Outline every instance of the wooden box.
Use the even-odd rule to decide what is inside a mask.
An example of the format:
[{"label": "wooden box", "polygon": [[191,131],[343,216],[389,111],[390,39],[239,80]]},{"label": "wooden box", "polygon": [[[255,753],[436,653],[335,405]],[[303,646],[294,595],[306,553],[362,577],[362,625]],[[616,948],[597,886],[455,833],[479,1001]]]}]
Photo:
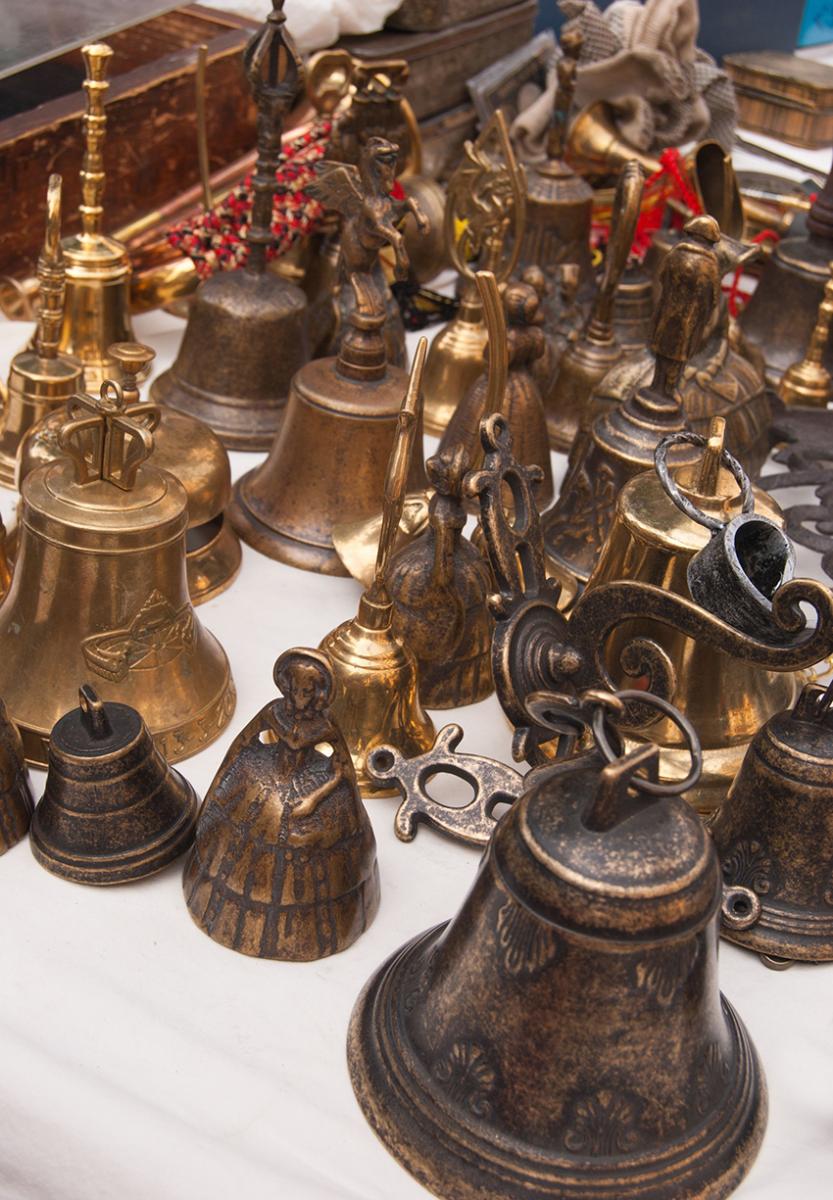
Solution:
[{"label": "wooden box", "polygon": [[435,30],[464,22],[505,7],[505,0],[405,0],[398,9],[387,18],[386,26],[392,29],[412,31],[424,31]]},{"label": "wooden box", "polygon": [[739,123],[744,127],[801,147],[815,149],[829,146],[833,141],[833,67],[795,55],[769,51],[731,54],[724,57],[724,65],[734,84],[738,107]]},{"label": "wooden box", "polygon": [[[117,33],[106,39],[113,49],[106,100],[107,134],[104,154],[107,179],[104,197],[106,232],[112,232],[163,204],[199,180],[195,111],[196,46],[207,44],[206,99],[209,153],[212,173],[241,157],[255,142],[255,112],[242,65],[241,52],[257,24],[242,17],[191,4]],[[55,170],[63,176],[63,233],[79,229],[80,169],[83,151],[81,123],[85,105],[82,87],[84,68],[80,51],[74,51],[1,81],[7,112],[11,87],[29,99],[52,86],[54,96],[38,106],[0,120],[0,194],[4,199],[0,239],[0,273],[19,277],[32,271],[42,244],[48,174]]]},{"label": "wooden box", "polygon": [[410,76],[405,92],[419,120],[467,103],[469,99],[466,81],[485,67],[526,42],[532,35],[538,7],[538,0],[524,0],[499,10],[435,32],[406,33],[389,30],[376,34],[345,37],[339,44],[361,59],[370,60],[405,58],[410,66]]}]

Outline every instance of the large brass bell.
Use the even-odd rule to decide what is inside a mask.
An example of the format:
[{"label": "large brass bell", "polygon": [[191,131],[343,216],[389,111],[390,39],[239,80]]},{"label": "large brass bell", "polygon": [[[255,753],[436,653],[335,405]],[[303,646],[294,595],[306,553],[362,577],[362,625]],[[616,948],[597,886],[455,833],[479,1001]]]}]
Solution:
[{"label": "large brass bell", "polygon": [[106,349],[114,343],[133,340],[129,309],[131,265],[127,249],[121,242],[103,232],[103,198],[105,179],[103,152],[106,124],[104,97],[109,85],[105,77],[112,50],[107,44],[98,43],[81,47],[87,75],[84,84],[88,105],[83,121],[85,145],[81,173],[82,201],[80,206],[81,232],[63,239],[62,246],[66,269],[66,287],[59,349],[62,354],[81,361],[85,387],[96,390],[105,378],[113,375],[113,364]]},{"label": "large brass bell", "polygon": [[[337,358],[314,359],[294,375],[285,417],[265,463],[236,481],[229,513],[238,534],[262,554],[300,568],[333,575],[348,574],[332,543],[336,524],[373,517],[379,510],[387,462],[407,379],[404,371],[387,363],[382,332],[385,321],[385,285],[376,271],[380,246],[392,243],[402,270],[407,268],[402,236],[394,224],[409,211],[420,211],[390,198],[398,148],[381,137],[366,141],[360,170],[347,165],[329,163],[317,184],[329,208],[343,206],[346,218],[341,240],[343,264],[355,294],[355,306]],[[410,477],[411,491],[424,488],[424,470],[421,451],[412,460]],[[422,430],[420,417],[416,434],[421,447]]]},{"label": "large brass bell", "polygon": [[763,1137],[767,1111],[766,1083],[748,1032],[718,988],[717,936],[722,884],[717,856],[706,830],[686,802],[656,782],[656,749],[647,746],[623,757],[610,742],[606,714],[617,698],[596,692],[588,702],[599,747],[532,774],[522,796],[499,821],[469,894],[455,918],[416,937],[390,957],[371,978],[354,1008],[348,1039],[348,1058],[354,1091],[374,1131],[400,1163],[442,1200],[716,1200],[729,1194],[749,1169]]},{"label": "large brass bell", "polygon": [[729,940],[762,954],[767,965],[782,966],[794,960],[833,961],[833,719],[831,712],[833,685],[808,684],[792,709],[773,715],[752,741],[725,805],[711,829],[722,865],[727,892],[723,907],[723,933]]},{"label": "large brass bell", "polygon": [[8,716],[4,703],[0,699],[0,855],[6,852],[24,837],[29,827],[34,804],[25,762],[22,742],[19,732]]},{"label": "large brass bell", "polygon": [[283,0],[273,0],[274,10],[246,47],[244,63],[258,108],[258,155],[252,185],[254,194],[251,223],[247,233],[248,259],[244,268],[218,273],[201,283],[194,296],[179,353],[173,366],[153,381],[151,399],[200,419],[214,430],[229,449],[268,450],[283,418],[291,378],[308,357],[306,299],[301,289],[267,268],[266,251],[273,240],[272,213],[283,121],[301,85],[303,65],[284,26]]},{"label": "large brass bell", "polygon": [[[188,589],[195,605],[220,593],[232,583],[240,567],[241,549],[239,541],[224,512],[231,496],[231,476],[228,455],[221,441],[206,424],[187,414],[161,407],[154,435],[152,462],[156,468],[170,471],[184,486],[188,501],[188,528],[186,534]],[[116,365],[121,381],[123,415],[141,420],[145,410],[140,403],[139,382],[147,374],[156,352],[140,343],[120,343],[109,348],[108,355]],[[17,467],[19,484],[35,468],[60,456],[60,433],[67,416],[65,404],[29,430],[20,445]]]},{"label": "large brass bell", "polygon": [[97,885],[115,884],[141,879],[158,872],[185,851],[193,839],[199,801],[191,785],[169,765],[155,745],[141,716],[132,706],[110,702],[104,704],[86,683],[78,691],[79,706],[63,716],[51,731],[46,786],[33,818],[30,842],[36,859],[51,873],[75,882]]},{"label": "large brass bell", "polygon": [[147,464],[160,411],[151,405],[133,406],[130,418],[124,414],[121,386],[106,381],[98,399],[80,393],[71,403],[59,438],[64,457],[33,470],[23,482],[18,555],[11,587],[0,609],[0,692],[22,734],[28,760],[45,765],[49,735],[58,718],[74,706],[80,679],[89,679],[105,699],[127,703],[141,712],[162,753],[173,762],[197,751],[218,737],[232,715],[235,693],[225,652],[197,620],[188,594],[185,562],[186,492],[175,476]]},{"label": "large brass bell", "polygon": [[79,362],[57,354],[62,321],[65,289],[65,269],[60,239],[61,215],[61,176],[52,174],[49,180],[47,199],[46,237],[38,263],[40,310],[33,345],[17,354],[11,362],[7,395],[0,410],[0,484],[10,487],[18,486],[16,467],[18,449],[29,428],[51,411],[64,405],[81,385],[82,368]]}]

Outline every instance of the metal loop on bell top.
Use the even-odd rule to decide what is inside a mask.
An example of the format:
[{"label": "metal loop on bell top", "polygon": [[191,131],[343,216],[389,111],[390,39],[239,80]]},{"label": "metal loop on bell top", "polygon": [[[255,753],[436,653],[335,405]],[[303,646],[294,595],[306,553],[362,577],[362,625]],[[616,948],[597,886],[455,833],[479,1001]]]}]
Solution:
[{"label": "metal loop on bell top", "polygon": [[[710,441],[703,435],[689,431],[683,431],[664,437],[657,445],[654,456],[656,472],[668,496],[682,512],[692,520],[714,532],[720,531],[728,521],[723,521],[704,512],[683,494],[670,472],[667,461],[669,450],[677,445],[692,445],[706,449]],[[731,473],[741,492],[742,513],[753,513],[755,504],[751,481],[740,462],[724,447],[720,455],[720,461]]]},{"label": "metal loop on bell top", "polygon": [[79,706],[82,716],[82,720],[91,738],[98,740],[103,740],[112,736],[113,731],[105,706],[91,685],[85,683],[79,687]]}]

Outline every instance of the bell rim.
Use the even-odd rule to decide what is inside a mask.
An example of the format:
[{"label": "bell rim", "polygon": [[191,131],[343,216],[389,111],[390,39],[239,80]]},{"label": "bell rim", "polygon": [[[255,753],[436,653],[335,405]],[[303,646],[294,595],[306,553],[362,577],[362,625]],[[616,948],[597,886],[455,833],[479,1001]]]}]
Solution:
[{"label": "bell rim", "polygon": [[758,897],[761,901],[761,914],[754,926],[744,930],[730,930],[721,925],[721,938],[749,951],[798,962],[820,963],[833,961],[833,916],[821,911],[784,902],[779,905],[768,903],[764,897]]},{"label": "bell rim", "polygon": [[242,566],[242,548],[238,535],[224,511],[220,515],[221,525],[215,536],[205,545],[186,553],[186,569],[189,594],[194,605],[200,605],[226,591],[236,580]]},{"label": "bell rim", "polygon": [[[580,1173],[582,1157],[565,1153],[556,1157],[530,1144],[528,1157],[513,1153],[507,1138],[475,1136],[462,1123],[456,1124],[409,1073],[406,1056],[391,1059],[392,1033],[398,1033],[389,1001],[393,983],[432,939],[437,940],[450,922],[445,922],[418,935],[390,956],[366,983],[352,1011],[347,1042],[348,1069],[355,1096],[370,1127],[394,1159],[430,1191],[444,1200],[664,1200],[672,1194],[679,1199],[720,1200],[730,1194],[749,1171],[763,1139],[768,1113],[767,1083],[753,1043],[731,1004],[721,995],[722,1011],[738,1057],[729,1099],[738,1102],[717,1110],[687,1138],[646,1153],[601,1158],[605,1171]],[[727,1164],[711,1175],[691,1177],[700,1164],[706,1171],[717,1156]],[[374,1071],[383,1071],[386,1089],[380,1093],[372,1084]],[[623,1168],[632,1171],[633,1185],[623,1184]],[[386,1045],[378,1034],[383,1021]],[[650,1179],[651,1163],[655,1164],[654,1179]]]},{"label": "bell rim", "polygon": [[[171,367],[156,377],[151,385],[149,397],[152,402],[165,406],[178,414],[194,418],[208,426],[226,449],[248,452],[269,451],[282,425],[286,408],[287,396],[276,397],[271,404],[265,400],[244,402],[244,398],[207,392],[192,385],[186,385]],[[223,418],[226,412],[240,412],[245,419],[240,427],[224,423]],[[252,430],[251,421],[259,416],[262,423],[260,428]],[[271,417],[269,421],[263,420],[264,416]]]},{"label": "bell rim", "polygon": [[263,522],[252,510],[247,500],[244,485],[255,473],[258,468],[237,479],[232,490],[232,497],[227,510],[228,519],[240,539],[259,553],[271,559],[299,569],[330,576],[349,577],[349,573],[332,545],[328,547],[304,541]]}]

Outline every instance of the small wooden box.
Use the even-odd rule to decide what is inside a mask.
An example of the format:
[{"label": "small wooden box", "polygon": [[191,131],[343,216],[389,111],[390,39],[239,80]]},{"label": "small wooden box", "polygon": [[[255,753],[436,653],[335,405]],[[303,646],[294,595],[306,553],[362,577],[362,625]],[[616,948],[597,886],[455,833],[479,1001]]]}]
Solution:
[{"label": "small wooden box", "polygon": [[[106,232],[112,232],[172,199],[199,180],[195,109],[196,47],[207,44],[206,99],[209,153],[212,173],[241,157],[255,142],[255,113],[240,54],[257,24],[242,17],[191,4],[107,37],[114,52],[109,71],[111,84],[106,96],[107,133],[104,153],[107,178],[104,199]],[[7,101],[11,87],[30,98],[58,80],[64,93],[0,121],[0,193],[4,200],[0,239],[0,273],[21,277],[33,269],[43,240],[47,177],[54,170],[63,176],[63,234],[79,229],[80,169],[83,152],[81,119],[85,110],[83,61],[79,49],[1,81]]]},{"label": "small wooden box", "polygon": [[769,51],[730,54],[724,57],[724,65],[734,84],[738,107],[739,121],[742,126],[801,147],[816,149],[833,144],[833,67],[794,55]]},{"label": "small wooden box", "polygon": [[466,81],[485,67],[526,42],[532,36],[539,0],[523,0],[497,11],[435,32],[411,33],[388,31],[370,35],[357,35],[344,38],[338,43],[356,57],[370,61],[382,59],[406,59],[410,66],[410,76],[404,92],[419,120],[468,103],[469,97]]}]

